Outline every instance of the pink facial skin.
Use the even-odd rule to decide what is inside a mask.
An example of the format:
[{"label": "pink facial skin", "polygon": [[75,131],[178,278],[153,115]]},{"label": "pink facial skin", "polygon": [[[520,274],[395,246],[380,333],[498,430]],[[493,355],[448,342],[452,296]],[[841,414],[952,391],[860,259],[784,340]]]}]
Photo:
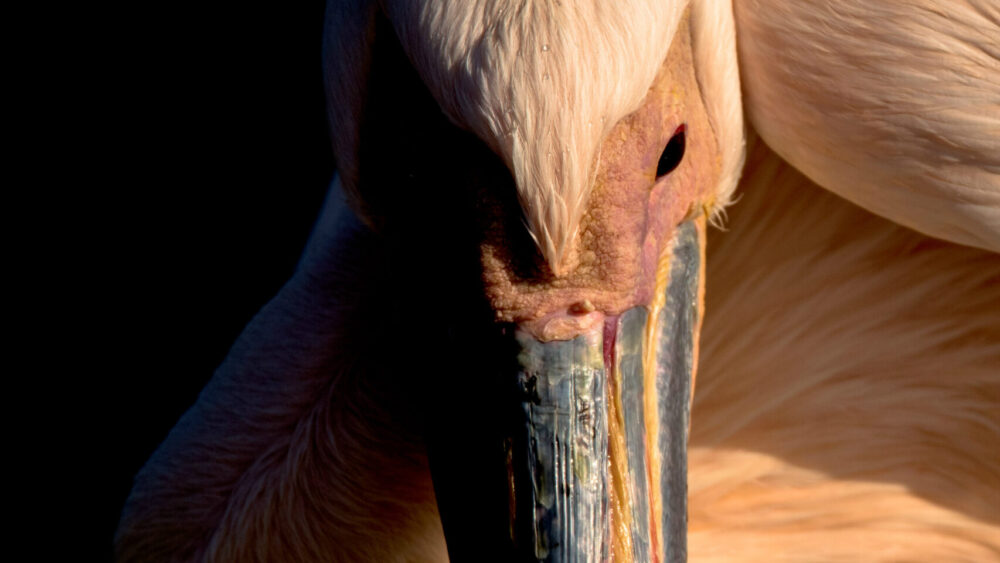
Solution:
[{"label": "pink facial skin", "polygon": [[[487,226],[481,253],[485,291],[499,322],[515,322],[541,340],[563,340],[595,329],[607,316],[616,315],[630,308],[649,304],[654,290],[656,269],[661,250],[670,243],[676,224],[711,203],[720,170],[717,146],[695,78],[688,35],[681,29],[666,61],[640,108],[616,124],[601,146],[599,165],[587,209],[562,267],[566,274],[558,277],[539,259],[535,261],[535,272],[529,276],[513,264],[508,229],[524,227],[499,220],[499,204],[492,213],[488,195],[484,195]],[[677,169],[656,179],[657,162],[670,137],[683,125],[686,133],[686,151]]]}]

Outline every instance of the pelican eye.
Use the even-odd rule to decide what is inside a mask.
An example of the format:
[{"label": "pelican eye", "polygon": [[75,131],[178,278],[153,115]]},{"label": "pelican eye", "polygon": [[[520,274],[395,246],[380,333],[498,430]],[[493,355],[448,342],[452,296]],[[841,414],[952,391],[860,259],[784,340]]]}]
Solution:
[{"label": "pelican eye", "polygon": [[681,124],[675,131],[662,153],[658,162],[656,174],[658,178],[673,171],[680,163],[683,158],[685,151],[685,125]]}]

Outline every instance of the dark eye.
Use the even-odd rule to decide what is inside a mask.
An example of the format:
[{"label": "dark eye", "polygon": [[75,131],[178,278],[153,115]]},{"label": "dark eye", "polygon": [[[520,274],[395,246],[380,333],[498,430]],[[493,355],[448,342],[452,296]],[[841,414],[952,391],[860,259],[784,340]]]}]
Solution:
[{"label": "dark eye", "polygon": [[659,160],[656,175],[660,177],[674,170],[680,163],[683,158],[685,151],[685,125],[681,124],[677,129],[667,144]]}]

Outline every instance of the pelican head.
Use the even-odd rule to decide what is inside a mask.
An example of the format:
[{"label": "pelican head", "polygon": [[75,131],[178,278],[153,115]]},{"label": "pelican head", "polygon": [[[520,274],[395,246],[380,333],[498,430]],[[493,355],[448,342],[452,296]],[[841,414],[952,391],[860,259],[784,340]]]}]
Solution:
[{"label": "pelican head", "polygon": [[475,1],[451,3],[400,0],[329,9],[326,47],[327,81],[341,186],[359,216],[381,235],[391,257],[386,276],[399,290],[389,293],[383,319],[393,350],[390,366],[426,410],[425,438],[450,556],[456,560],[482,559],[486,554],[534,560],[683,560],[686,552],[686,440],[701,313],[702,272],[706,223],[728,203],[742,165],[743,135],[731,11],[713,3],[623,1],[610,8],[601,1],[528,3]]}]

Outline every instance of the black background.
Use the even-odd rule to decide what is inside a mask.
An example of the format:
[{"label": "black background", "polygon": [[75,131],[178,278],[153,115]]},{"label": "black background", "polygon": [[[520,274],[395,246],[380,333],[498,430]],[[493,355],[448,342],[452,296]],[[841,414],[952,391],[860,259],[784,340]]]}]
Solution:
[{"label": "black background", "polygon": [[167,3],[154,6],[109,8],[100,14],[88,13],[59,45],[57,59],[65,64],[47,72],[58,72],[54,103],[69,106],[67,121],[58,128],[70,185],[59,206],[75,219],[61,238],[64,251],[56,268],[69,283],[65,329],[81,346],[82,358],[68,388],[90,392],[85,410],[101,419],[101,425],[69,434],[85,450],[84,464],[93,468],[107,488],[81,482],[88,523],[97,525],[98,560],[110,558],[112,536],[134,475],[208,380],[245,324],[291,275],[321,204],[334,169],[327,127],[322,81],[321,42],[324,1],[303,2]]}]

